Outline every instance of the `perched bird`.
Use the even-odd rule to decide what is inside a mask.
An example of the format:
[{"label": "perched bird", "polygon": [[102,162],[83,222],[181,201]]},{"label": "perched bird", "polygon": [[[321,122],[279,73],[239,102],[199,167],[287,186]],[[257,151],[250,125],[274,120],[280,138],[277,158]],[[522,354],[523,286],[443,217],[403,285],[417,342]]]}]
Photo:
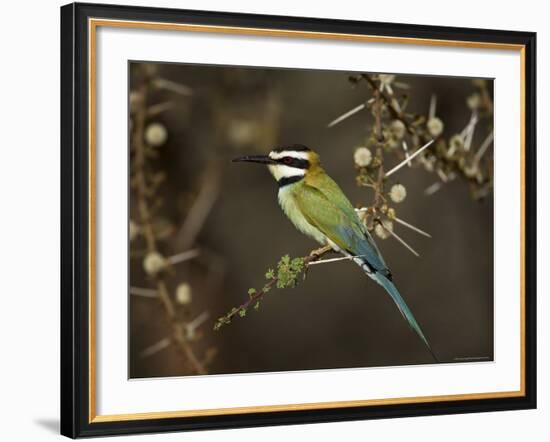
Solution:
[{"label": "perched bird", "polygon": [[387,291],[410,326],[422,340],[436,361],[438,361],[413,314],[393,282],[391,273],[371,235],[359,218],[353,206],[336,183],[321,166],[319,155],[305,146],[297,144],[274,149],[267,155],[242,156],[233,160],[235,162],[249,162],[265,164],[279,185],[278,198],[280,205],[287,216],[299,231],[311,237],[323,246],[330,245],[335,251],[350,257],[371,278],[379,284]]}]

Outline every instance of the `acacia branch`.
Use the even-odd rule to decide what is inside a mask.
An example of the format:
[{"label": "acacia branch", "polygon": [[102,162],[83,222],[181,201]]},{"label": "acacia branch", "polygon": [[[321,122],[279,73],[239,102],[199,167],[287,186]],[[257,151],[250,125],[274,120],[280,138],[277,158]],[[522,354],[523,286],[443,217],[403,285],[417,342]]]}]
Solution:
[{"label": "acacia branch", "polygon": [[382,93],[378,87],[374,87],[373,90],[375,101],[375,134],[378,144],[376,152],[376,156],[378,159],[379,163],[377,179],[374,183],[374,191],[375,193],[373,206],[376,208],[380,206],[383,196],[384,172],[384,156],[382,147],[384,139],[383,140],[382,121],[382,108],[381,97]]},{"label": "acacia branch", "polygon": [[325,255],[333,251],[332,246],[324,246],[324,247],[314,250],[306,257],[290,259],[287,254],[280,260],[277,267],[277,271],[270,269],[266,274],[267,281],[261,290],[249,289],[249,299],[244,302],[237,307],[232,308],[228,313],[218,319],[215,324],[214,330],[218,330],[225,325],[231,323],[232,319],[237,316],[244,317],[251,306],[258,310],[261,301],[268,292],[274,288],[281,288],[294,287],[298,284],[300,276],[306,274],[311,263],[318,261]]},{"label": "acacia branch", "polygon": [[367,81],[369,85],[372,89],[375,96],[382,100],[384,102],[393,118],[394,118],[403,122],[408,132],[412,134],[414,133],[414,129],[411,127],[410,123],[406,118],[404,114],[400,109],[396,108],[392,100],[385,92],[381,91],[372,75],[364,74],[362,77]]},{"label": "acacia branch", "polygon": [[384,140],[382,129],[382,104],[380,99],[381,91],[377,87],[374,91],[375,105],[375,124],[376,138],[378,143],[382,144]]},{"label": "acacia branch", "polygon": [[[139,92],[141,99],[137,107],[135,118],[136,123],[133,141],[135,156],[133,165],[134,173],[134,182],[137,198],[137,203],[140,220],[141,230],[146,242],[147,254],[158,253],[158,245],[152,218],[152,211],[148,201],[154,194],[149,187],[147,182],[146,159],[145,131],[148,114],[147,100],[150,79],[144,81],[140,87]],[[157,272],[153,277],[156,288],[156,294],[163,307],[172,332],[172,340],[190,363],[194,372],[198,374],[206,374],[205,367],[196,356],[190,342],[186,339],[184,327],[178,320],[175,307],[169,294],[164,277],[163,272]]]},{"label": "acacia branch", "polygon": [[[372,90],[375,98],[383,103],[383,107],[387,110],[392,119],[401,121],[404,125],[407,133],[412,137],[417,139],[420,143],[419,147],[426,144],[434,138],[426,128],[426,123],[429,119],[429,115],[417,117],[404,113],[399,106],[396,99],[379,87],[379,80],[373,75],[363,74],[359,77],[364,79]],[[472,187],[484,186],[491,183],[491,176],[480,177],[478,163],[466,154],[456,155],[454,146],[447,149],[438,149],[435,143],[430,150],[430,155],[438,165],[434,170],[444,172],[446,176],[459,173],[463,179],[470,182]],[[484,83],[477,86],[481,96],[482,106],[486,116],[493,116],[493,104],[487,87]],[[445,141],[441,135],[435,138],[445,146]],[[375,127],[377,140],[380,141],[378,137],[379,131],[377,120]],[[378,120],[378,103],[375,105],[375,116]],[[471,139],[466,141],[471,142]]]}]

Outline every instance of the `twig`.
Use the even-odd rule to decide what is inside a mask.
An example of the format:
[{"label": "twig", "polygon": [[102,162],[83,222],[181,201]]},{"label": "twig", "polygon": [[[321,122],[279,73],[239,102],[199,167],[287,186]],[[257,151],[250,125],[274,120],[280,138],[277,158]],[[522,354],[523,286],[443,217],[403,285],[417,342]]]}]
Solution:
[{"label": "twig", "polygon": [[204,375],[207,374],[204,363],[199,360],[195,354],[192,348],[187,339],[186,335],[186,331],[183,325],[179,323],[174,324],[175,338],[178,343],[179,343],[192,367],[195,372],[200,375]]},{"label": "twig", "polygon": [[408,223],[403,220],[396,217],[394,217],[393,220],[402,225],[420,234],[429,238],[433,238],[432,237],[431,235],[416,227]]},{"label": "twig", "polygon": [[377,180],[374,184],[375,195],[374,196],[374,207],[378,207],[381,203],[381,199],[385,199],[383,195],[384,181],[383,183],[384,177],[383,156],[382,149],[378,147],[377,152],[377,156],[381,159],[381,163],[378,170]]},{"label": "twig", "polygon": [[130,294],[147,298],[157,298],[157,291],[153,289],[144,288],[136,287],[130,287],[130,291],[129,289]]},{"label": "twig", "polygon": [[166,101],[168,102],[164,102],[157,104],[153,105],[148,108],[147,113],[148,117],[154,117],[161,113],[171,109],[174,107],[174,103],[171,101]]},{"label": "twig", "polygon": [[135,158],[135,180],[137,192],[139,213],[142,221],[142,231],[146,241],[148,252],[156,251],[156,244],[153,226],[151,222],[150,210],[147,201],[147,188],[145,172],[146,152],[146,148],[143,135],[144,134],[147,110],[147,103],[146,101],[148,88],[145,82],[141,88],[141,94],[142,98],[136,117],[136,135],[134,139],[136,155]]},{"label": "twig", "polygon": [[428,117],[430,119],[435,118],[436,114],[437,96],[434,94],[432,94],[430,100],[429,110]]},{"label": "twig", "polygon": [[385,178],[387,178],[400,169],[409,162],[417,156],[434,142],[434,140],[431,140],[423,146],[418,149],[411,155],[403,161],[401,162],[385,174]]},{"label": "twig", "polygon": [[162,78],[157,78],[152,81],[154,86],[160,89],[165,89],[178,94],[185,96],[190,96],[193,94],[193,90],[189,87],[180,83],[169,80]]},{"label": "twig", "polygon": [[448,181],[448,178],[446,174],[441,169],[437,169],[437,171],[436,171],[441,180],[445,183],[449,182]]},{"label": "twig", "polygon": [[378,89],[374,89],[375,105],[375,128],[376,138],[379,143],[382,143],[383,141],[382,122],[381,124],[382,116],[382,106],[380,97],[382,92]]},{"label": "twig", "polygon": [[[215,330],[219,330],[223,325],[229,324],[234,317],[238,315],[240,316],[244,316],[249,308],[254,305],[259,305],[259,303],[268,292],[277,285],[279,279],[275,274],[264,286],[262,289],[256,292],[255,291],[248,296],[250,298],[237,307],[235,307],[228,313],[218,319],[214,327]],[[317,261],[325,255],[333,251],[332,246],[326,246],[312,251],[308,256],[301,258],[304,265],[303,272],[306,272],[308,267],[314,262]]]},{"label": "twig", "polygon": [[428,196],[433,194],[440,190],[442,186],[442,182],[438,181],[429,186],[424,190],[424,194]]},{"label": "twig", "polygon": [[408,167],[411,167],[412,165],[408,151],[408,146],[406,141],[404,140],[403,139],[402,145],[405,155],[405,159],[406,157]]},{"label": "twig", "polygon": [[421,256],[409,245],[399,236],[392,230],[387,228],[380,220],[377,220],[379,224],[385,230],[397,240],[412,253],[416,256],[419,257]]},{"label": "twig", "polygon": [[192,249],[169,257],[165,260],[170,264],[173,265],[190,260],[200,255],[201,252],[200,249]]},{"label": "twig", "polygon": [[366,74],[361,76],[369,83],[370,88],[374,91],[378,90],[379,95],[382,100],[387,104],[389,111],[393,118],[397,119],[403,122],[408,132],[412,134],[414,133],[414,129],[412,127],[409,122],[401,111],[395,107],[390,97],[387,96],[384,92],[379,90],[376,84],[376,80],[370,75]]},{"label": "twig", "polygon": [[463,134],[464,140],[465,138],[464,145],[464,149],[469,152],[471,145],[476,126],[479,120],[478,117],[476,110],[472,114],[470,121],[466,128],[464,129]]},{"label": "twig", "polygon": [[494,133],[493,134],[492,130],[483,142],[479,149],[476,153],[473,160],[474,164],[478,164],[492,142],[493,141]]},{"label": "twig", "polygon": [[341,115],[332,121],[327,125],[327,128],[330,128],[336,125],[357,113],[362,110],[366,107],[366,103],[364,103],[359,105],[347,112]]},{"label": "twig", "polygon": [[473,111],[467,124],[460,134],[462,138],[466,138],[467,134],[472,130],[472,127],[476,125],[478,117],[477,116],[477,112]]},{"label": "twig", "polygon": [[218,161],[213,161],[207,169],[201,181],[200,191],[193,204],[184,222],[176,235],[176,245],[178,249],[188,249],[195,241],[219,195],[221,176],[221,167]]},{"label": "twig", "polygon": [[347,256],[336,258],[327,259],[321,260],[313,261],[309,263],[309,266],[323,264],[337,262],[341,261],[352,260],[355,258],[360,258],[368,256],[366,255],[357,255],[353,256],[349,255],[351,256]]},{"label": "twig", "polygon": [[152,345],[143,350],[140,354],[141,359],[142,358],[146,358],[151,356],[161,351],[169,346],[171,342],[171,338],[164,338]]},{"label": "twig", "polygon": [[176,318],[176,311],[169,294],[165,282],[162,280],[157,280],[157,292],[160,299],[165,308],[166,313],[170,322],[175,322]]},{"label": "twig", "polygon": [[187,329],[188,328],[195,329],[199,327],[208,319],[210,315],[208,311],[203,311],[203,312],[190,322],[186,324]]}]

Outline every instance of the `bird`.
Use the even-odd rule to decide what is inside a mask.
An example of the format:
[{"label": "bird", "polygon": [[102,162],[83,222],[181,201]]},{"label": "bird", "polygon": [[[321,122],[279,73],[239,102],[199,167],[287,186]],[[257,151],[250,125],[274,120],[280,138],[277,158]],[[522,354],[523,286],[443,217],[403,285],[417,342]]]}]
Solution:
[{"label": "bird", "polygon": [[394,283],[392,274],[372,236],[364,224],[359,218],[356,211],[337,183],[327,174],[321,165],[320,156],[313,150],[303,144],[293,144],[274,148],[266,155],[249,155],[236,158],[232,162],[246,162],[266,165],[278,185],[278,201],[284,213],[300,232],[310,237],[323,246],[330,246],[334,251],[352,259],[371,278],[385,289],[410,327],[420,338],[433,358],[439,362],[415,317]]}]

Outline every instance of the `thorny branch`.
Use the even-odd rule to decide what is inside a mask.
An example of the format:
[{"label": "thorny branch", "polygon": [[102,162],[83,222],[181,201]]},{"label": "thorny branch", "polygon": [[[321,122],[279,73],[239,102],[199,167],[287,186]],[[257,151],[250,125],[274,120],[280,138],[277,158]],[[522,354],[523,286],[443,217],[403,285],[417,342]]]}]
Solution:
[{"label": "thorny branch", "polygon": [[[370,136],[367,139],[365,146],[356,149],[354,158],[358,172],[357,181],[358,185],[374,189],[374,199],[370,206],[361,208],[360,215],[370,231],[374,230],[377,235],[383,239],[392,236],[415,254],[411,247],[393,232],[393,220],[401,225],[426,236],[426,232],[396,217],[396,208],[389,207],[389,202],[400,203],[406,197],[406,188],[400,184],[394,184],[386,195],[387,179],[404,166],[422,165],[426,171],[436,173],[440,181],[426,189],[425,194],[432,194],[444,184],[459,176],[470,182],[473,197],[477,199],[484,197],[492,186],[492,169],[490,163],[482,164],[480,160],[485,155],[492,140],[492,131],[475,153],[470,148],[475,127],[479,122],[481,115],[491,117],[493,108],[486,82],[482,80],[473,81],[478,91],[468,98],[467,103],[473,113],[465,129],[447,140],[443,136],[444,123],[436,116],[437,97],[433,95],[430,101],[430,108],[427,116],[410,114],[405,111],[408,98],[404,97],[401,102],[390,84],[398,85],[394,75],[381,74],[377,75],[361,74],[349,78],[354,84],[365,82],[372,93],[372,98],[366,102],[374,117]],[[385,167],[386,157],[401,159],[400,163],[389,170]],[[369,148],[375,152],[373,160]]]},{"label": "thorny branch", "polygon": [[[426,168],[435,169],[445,182],[459,174],[466,180],[471,182],[472,186],[479,187],[480,192],[473,191],[474,197],[483,197],[486,193],[483,188],[492,186],[492,171],[488,170],[484,176],[473,159],[460,150],[468,151],[468,138],[472,137],[475,126],[479,120],[478,112],[490,118],[493,114],[493,105],[485,80],[477,80],[476,85],[478,91],[470,97],[471,102],[473,126],[469,123],[468,133],[453,137],[449,141],[449,147],[439,133],[435,137],[437,141],[436,148],[431,150],[432,164]],[[365,80],[372,90],[376,101],[382,100],[390,116],[403,124],[407,133],[420,144],[426,144],[432,137],[428,128],[430,118],[404,113],[396,97],[380,89],[380,76],[365,74],[359,76],[352,77],[354,82]],[[380,106],[376,107],[376,125],[378,134],[378,120],[381,116]]]},{"label": "thorny branch", "polygon": [[[133,175],[132,184],[136,192],[140,231],[145,240],[146,246],[145,256],[160,256],[157,238],[153,221],[153,209],[149,202],[156,191],[148,181],[147,168],[147,146],[145,140],[146,122],[151,113],[147,103],[152,79],[146,78],[142,83],[137,91],[139,99],[136,104],[134,119],[135,125],[132,139],[134,155],[132,167]],[[175,344],[189,362],[195,374],[206,374],[207,372],[204,361],[199,359],[186,335],[185,324],[178,318],[175,305],[170,296],[165,279],[165,273],[162,268],[150,273],[157,290],[153,291],[163,307],[167,319],[171,328],[171,334],[170,341]],[[158,348],[164,348],[166,339],[162,341],[163,346]],[[170,264],[169,260],[164,264]]]}]

